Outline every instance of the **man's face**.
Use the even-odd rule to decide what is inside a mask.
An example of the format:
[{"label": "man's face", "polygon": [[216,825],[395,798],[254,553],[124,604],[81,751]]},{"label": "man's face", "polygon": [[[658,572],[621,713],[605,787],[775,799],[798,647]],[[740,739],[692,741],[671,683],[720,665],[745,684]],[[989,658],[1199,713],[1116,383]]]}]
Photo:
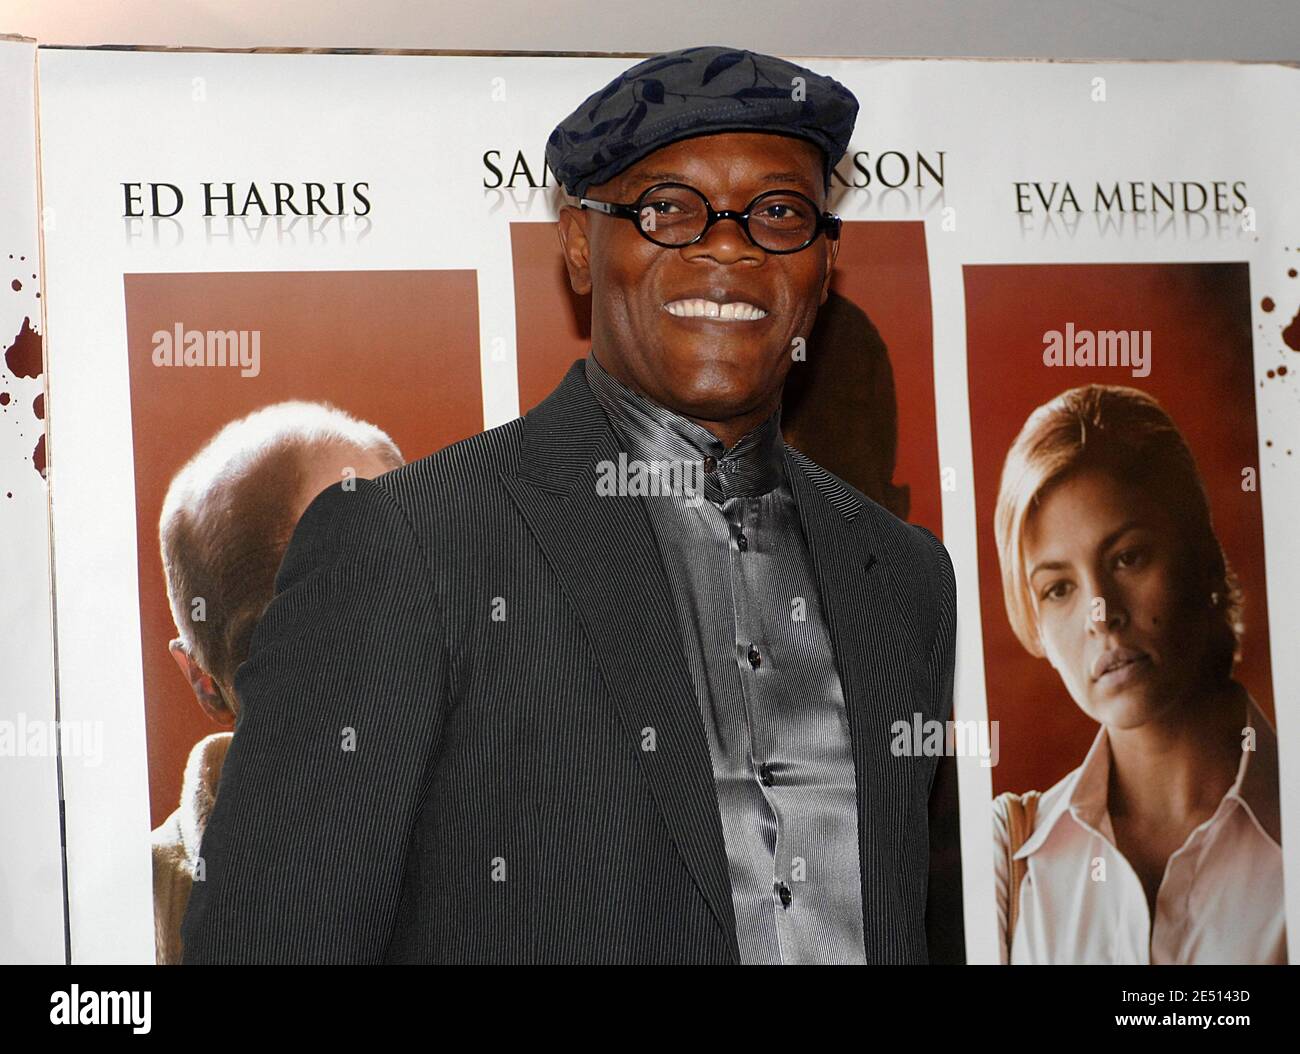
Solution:
[{"label": "man's face", "polygon": [[[572,286],[578,294],[592,293],[592,341],[598,360],[617,378],[662,405],[698,421],[728,421],[756,411],[775,410],[798,337],[806,339],[825,300],[838,244],[822,235],[800,253],[770,254],[752,244],[737,222],[722,220],[699,241],[681,249],[662,248],[645,239],[630,221],[588,210],[564,209],[561,218],[561,235]],[[743,132],[694,137],[661,148],[585,196],[599,201],[630,203],[655,183],[684,182],[704,193],[715,210],[744,210],[757,194],[774,189],[797,189],[825,210],[821,151],[810,142],[782,135]],[[681,317],[668,311],[668,304],[690,299],[748,303],[766,313],[760,318]]]}]

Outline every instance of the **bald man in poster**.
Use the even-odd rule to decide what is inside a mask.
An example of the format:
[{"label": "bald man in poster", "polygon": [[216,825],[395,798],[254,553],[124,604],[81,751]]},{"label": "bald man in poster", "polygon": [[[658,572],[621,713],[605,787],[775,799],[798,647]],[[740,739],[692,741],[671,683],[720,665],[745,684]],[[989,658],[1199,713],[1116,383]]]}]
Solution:
[{"label": "bald man in poster", "polygon": [[[235,725],[241,708],[234,683],[236,669],[244,661],[254,625],[273,596],[275,574],[297,521],[311,500],[331,483],[379,475],[405,463],[401,453],[385,431],[327,404],[294,400],[269,405],[225,425],[176,473],[168,488],[159,522],[159,540],[169,602],[177,632],[168,649],[205,715],[225,730]],[[231,732],[222,730],[205,736],[191,748],[185,764],[178,807],[151,833],[156,964],[169,966],[182,961],[181,927],[196,872],[202,835],[216,799]]]},{"label": "bald man in poster", "polygon": [[[656,56],[626,71],[564,119],[548,142],[547,163],[577,202],[560,210],[560,246],[573,291],[592,296],[592,348],[545,401],[525,416],[345,492],[331,487],[303,515],[236,683],[244,705],[202,848],[208,878],[196,887],[185,922],[186,963],[300,962],[925,963],[929,801],[937,758],[894,754],[891,727],[951,715],[956,589],[948,552],[929,530],[907,524],[782,441],[780,399],[795,340],[806,340],[828,291],[841,221],[825,209],[832,168],[848,147],[858,103],[838,82],[782,60],[734,48],[702,47]],[[614,464],[640,483],[612,494],[602,484]]]}]

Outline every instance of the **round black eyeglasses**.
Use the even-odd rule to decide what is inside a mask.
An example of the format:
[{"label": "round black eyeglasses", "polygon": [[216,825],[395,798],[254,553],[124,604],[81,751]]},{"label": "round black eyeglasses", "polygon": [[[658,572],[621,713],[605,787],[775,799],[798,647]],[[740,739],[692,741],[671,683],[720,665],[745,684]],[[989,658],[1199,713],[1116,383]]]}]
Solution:
[{"label": "round black eyeglasses", "polygon": [[581,197],[580,206],[631,220],[646,239],[664,248],[682,248],[700,241],[718,220],[731,219],[739,224],[753,244],[767,252],[777,254],[797,252],[809,247],[823,231],[830,240],[838,239],[842,221],[834,214],[820,211],[814,202],[804,194],[791,190],[775,190],[761,193],[741,212],[714,209],[702,193],[689,185],[677,183],[662,183],[648,188],[633,203],[611,203]]}]

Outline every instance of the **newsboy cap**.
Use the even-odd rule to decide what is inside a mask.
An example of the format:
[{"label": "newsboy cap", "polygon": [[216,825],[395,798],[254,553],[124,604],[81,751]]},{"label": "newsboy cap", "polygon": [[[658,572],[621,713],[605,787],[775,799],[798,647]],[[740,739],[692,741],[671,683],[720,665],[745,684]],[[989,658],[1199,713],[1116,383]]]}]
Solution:
[{"label": "newsboy cap", "polygon": [[730,131],[754,131],[788,135],[811,141],[823,151],[825,187],[829,189],[832,169],[846,152],[859,109],[856,97],[841,83],[783,59],[732,47],[698,46],[653,56],[629,68],[599,91],[591,95],[555,128],[548,140],[545,155],[550,170],[572,196],[582,197],[591,186],[602,184],[657,149],[684,138]]}]

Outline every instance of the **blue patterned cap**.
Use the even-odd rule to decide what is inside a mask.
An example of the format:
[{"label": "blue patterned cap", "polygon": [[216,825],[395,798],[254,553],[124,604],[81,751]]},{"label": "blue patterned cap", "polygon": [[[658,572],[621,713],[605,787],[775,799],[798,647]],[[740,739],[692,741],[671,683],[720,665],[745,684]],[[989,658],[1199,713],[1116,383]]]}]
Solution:
[{"label": "blue patterned cap", "polygon": [[846,152],[859,108],[855,95],[837,81],[780,58],[723,46],[699,46],[657,55],[636,64],[588,98],[557,126],[547,141],[546,164],[571,195],[581,198],[591,186],[602,184],[656,150],[684,138],[730,131],[755,131],[788,135],[811,141],[823,151],[825,187],[829,189],[832,169]]}]

